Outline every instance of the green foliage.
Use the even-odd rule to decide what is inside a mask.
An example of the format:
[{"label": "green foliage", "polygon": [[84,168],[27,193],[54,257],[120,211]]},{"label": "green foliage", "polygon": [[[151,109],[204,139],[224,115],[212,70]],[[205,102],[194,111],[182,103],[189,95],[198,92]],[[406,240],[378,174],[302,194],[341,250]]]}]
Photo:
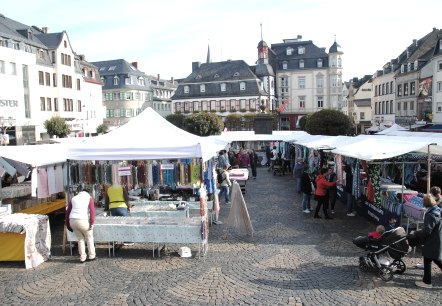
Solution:
[{"label": "green foliage", "polygon": [[109,131],[109,127],[108,126],[104,124],[100,124],[96,129],[96,132],[99,134],[104,134],[108,132]]},{"label": "green foliage", "polygon": [[201,136],[220,135],[224,125],[220,117],[213,113],[204,112],[190,115],[185,117],[184,124],[184,130],[197,135]]},{"label": "green foliage", "polygon": [[46,120],[45,119],[44,126],[46,129],[48,134],[52,137],[52,136],[56,136],[60,138],[63,138],[70,134],[71,131],[70,131],[69,127],[66,122],[65,119],[61,118],[58,116],[54,116],[50,119]]},{"label": "green foliage", "polygon": [[224,122],[224,126],[230,131],[234,131],[241,130],[241,115],[237,114],[230,114],[225,118]]},{"label": "green foliage", "polygon": [[306,132],[312,135],[328,135],[330,136],[347,135],[351,132],[351,123],[349,118],[344,113],[334,110],[324,109],[308,116],[305,127]]},{"label": "green foliage", "polygon": [[186,116],[180,113],[176,113],[178,114],[171,114],[165,117],[166,120],[178,127],[182,129],[184,129],[184,121],[186,117]]},{"label": "green foliage", "polygon": [[300,130],[305,131],[306,129],[306,124],[310,115],[306,115],[302,117],[299,120],[299,124]]}]

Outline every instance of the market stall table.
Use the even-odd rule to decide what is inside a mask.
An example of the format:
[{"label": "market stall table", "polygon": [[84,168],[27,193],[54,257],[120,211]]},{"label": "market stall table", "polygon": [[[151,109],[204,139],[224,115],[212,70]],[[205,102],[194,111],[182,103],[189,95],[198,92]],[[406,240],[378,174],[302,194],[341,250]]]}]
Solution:
[{"label": "market stall table", "polygon": [[17,213],[7,215],[0,218],[0,261],[25,261],[25,269],[34,268],[50,258],[51,236],[48,216],[44,215],[26,214]]},{"label": "market stall table", "polygon": [[240,186],[241,190],[241,191],[244,195],[246,191],[246,184],[249,177],[249,173],[248,169],[244,168],[233,168],[235,169],[228,170],[230,180],[232,181],[236,180]]},{"label": "market stall table", "polygon": [[[207,251],[207,238],[202,238],[201,227],[201,218],[168,218],[124,217],[106,217],[98,216],[95,221],[94,230],[94,242],[106,242],[112,244],[112,254],[114,255],[115,247],[115,242],[121,241],[128,241],[138,243],[152,243],[154,253],[155,245],[172,243],[177,244],[198,244],[198,248],[199,254],[205,255]],[[68,242],[77,241],[76,236],[71,232],[67,232]]]}]

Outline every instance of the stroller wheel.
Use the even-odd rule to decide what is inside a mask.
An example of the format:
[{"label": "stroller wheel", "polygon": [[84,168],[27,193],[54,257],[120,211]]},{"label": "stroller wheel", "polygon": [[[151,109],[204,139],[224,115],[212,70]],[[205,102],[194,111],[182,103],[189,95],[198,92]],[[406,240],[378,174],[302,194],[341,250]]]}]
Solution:
[{"label": "stroller wheel", "polygon": [[402,274],[406,271],[406,267],[405,263],[401,260],[394,260],[391,266],[391,267],[394,271],[394,272],[398,274]]},{"label": "stroller wheel", "polygon": [[387,267],[381,267],[379,270],[379,275],[381,279],[385,281],[389,281],[392,280],[393,276],[393,272],[391,268]]}]

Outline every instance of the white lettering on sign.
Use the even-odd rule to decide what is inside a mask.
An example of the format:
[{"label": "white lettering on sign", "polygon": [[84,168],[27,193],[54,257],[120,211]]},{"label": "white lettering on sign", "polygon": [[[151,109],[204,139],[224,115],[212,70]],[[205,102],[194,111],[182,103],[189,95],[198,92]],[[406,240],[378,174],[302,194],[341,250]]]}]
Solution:
[{"label": "white lettering on sign", "polygon": [[131,167],[119,167],[118,170],[118,175],[121,176],[130,176],[131,174]]},{"label": "white lettering on sign", "polygon": [[0,100],[0,107],[18,107],[18,101],[16,100]]},{"label": "white lettering on sign", "polygon": [[165,164],[161,164],[161,169],[164,170],[173,170],[174,168],[174,164],[170,164],[166,163]]}]

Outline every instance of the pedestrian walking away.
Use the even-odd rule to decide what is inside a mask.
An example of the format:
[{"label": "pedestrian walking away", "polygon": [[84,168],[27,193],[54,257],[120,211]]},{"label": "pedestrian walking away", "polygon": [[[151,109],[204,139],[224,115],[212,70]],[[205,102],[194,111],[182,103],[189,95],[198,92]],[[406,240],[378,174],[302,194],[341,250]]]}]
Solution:
[{"label": "pedestrian walking away", "polygon": [[442,233],[441,210],[436,204],[435,200],[430,194],[423,197],[423,204],[427,209],[424,218],[424,224],[422,229],[410,233],[409,240],[415,241],[417,240],[424,243],[422,250],[422,254],[424,259],[424,275],[422,281],[415,281],[416,286],[424,288],[432,288],[431,270],[432,270],[431,265],[433,261],[442,271]]}]

